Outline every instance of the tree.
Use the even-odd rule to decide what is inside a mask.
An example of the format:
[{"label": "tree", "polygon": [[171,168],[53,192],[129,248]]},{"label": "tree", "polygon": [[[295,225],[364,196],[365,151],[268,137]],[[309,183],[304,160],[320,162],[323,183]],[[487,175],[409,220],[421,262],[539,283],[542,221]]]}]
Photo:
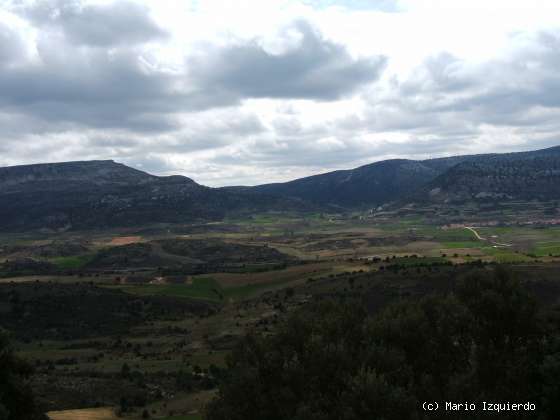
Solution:
[{"label": "tree", "polygon": [[[473,340],[476,345],[474,352],[476,359],[479,385],[497,391],[496,387],[506,387],[501,391],[510,394],[512,385],[503,380],[509,377],[508,372],[514,369],[516,378],[521,379],[521,373],[529,368],[533,370],[535,363],[541,362],[536,356],[541,354],[539,347],[544,333],[539,325],[536,301],[532,299],[528,292],[510,272],[501,267],[497,267],[492,276],[477,274],[467,277],[458,288],[458,294],[473,316]],[[526,398],[527,385],[530,378],[526,377],[514,387]]]},{"label": "tree", "polygon": [[[207,414],[209,420],[239,420],[249,418],[265,418],[271,420],[357,420],[366,418],[390,420],[425,419],[421,401],[532,401],[540,403],[542,419],[553,419],[560,395],[557,378],[560,371],[560,341],[551,341],[550,336],[560,337],[558,325],[553,326],[551,331],[545,331],[535,302],[520,282],[504,269],[498,268],[493,272],[480,270],[457,284],[456,293],[428,296],[422,299],[395,302],[376,315],[368,314],[361,302],[322,301],[293,314],[275,333],[267,336],[248,335],[232,353],[216,399],[209,404]],[[438,418],[472,418],[472,413],[454,413],[446,417],[442,412]]]},{"label": "tree", "polygon": [[123,379],[129,379],[130,377],[131,370],[128,364],[126,362],[121,366],[121,370],[120,375]]},{"label": "tree", "polygon": [[[412,419],[414,399],[406,395],[406,389],[389,381],[370,364],[379,356],[378,348],[366,346],[363,326],[367,314],[361,305],[342,305],[332,302],[323,302],[315,307],[301,312],[290,318],[277,334],[266,338],[250,335],[235,349],[228,362],[228,371],[221,387],[218,399],[211,403],[208,410],[208,418],[213,420],[227,419],[265,418],[270,420],[291,419],[334,419],[356,420],[365,418]],[[399,355],[387,354],[384,358],[386,363],[393,366]]]},{"label": "tree", "polygon": [[0,420],[46,420],[46,417],[38,409],[27,381],[27,379],[32,372],[31,368],[14,355],[13,350],[9,343],[7,336],[4,332],[0,331]]}]

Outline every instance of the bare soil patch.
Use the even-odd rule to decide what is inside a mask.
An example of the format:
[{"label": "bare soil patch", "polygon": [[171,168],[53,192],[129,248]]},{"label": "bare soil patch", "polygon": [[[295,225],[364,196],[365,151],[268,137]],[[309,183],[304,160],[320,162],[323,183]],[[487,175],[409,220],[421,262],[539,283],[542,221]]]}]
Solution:
[{"label": "bare soil patch", "polygon": [[109,245],[116,246],[126,245],[136,243],[143,241],[143,238],[140,236],[126,236],[122,237],[118,237],[112,238],[112,239],[109,244]]},{"label": "bare soil patch", "polygon": [[96,408],[94,409],[68,410],[48,412],[47,415],[51,420],[114,420],[118,419],[114,412],[112,408]]}]

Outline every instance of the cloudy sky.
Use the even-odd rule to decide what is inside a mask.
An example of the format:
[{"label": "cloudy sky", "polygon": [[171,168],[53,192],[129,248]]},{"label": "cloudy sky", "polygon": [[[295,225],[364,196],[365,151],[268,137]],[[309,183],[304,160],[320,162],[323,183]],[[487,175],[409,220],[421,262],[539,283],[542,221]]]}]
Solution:
[{"label": "cloudy sky", "polygon": [[184,174],[208,186],[252,184],[285,180],[395,157],[419,159],[457,154],[526,150],[560,145],[560,3],[555,1],[485,0],[146,0],[0,0],[0,166],[73,160],[112,159],[157,174]]}]

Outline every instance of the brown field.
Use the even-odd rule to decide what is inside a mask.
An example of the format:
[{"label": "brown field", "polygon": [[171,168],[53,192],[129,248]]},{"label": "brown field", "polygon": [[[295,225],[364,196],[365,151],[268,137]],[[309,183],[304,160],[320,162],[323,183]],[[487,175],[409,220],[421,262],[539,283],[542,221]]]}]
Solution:
[{"label": "brown field", "polygon": [[103,275],[93,278],[85,278],[80,280],[74,276],[66,275],[31,275],[27,276],[0,278],[0,285],[14,283],[25,283],[40,282],[42,283],[49,282],[61,284],[72,284],[78,281],[93,282],[97,284],[111,282],[114,280],[114,276],[107,275]]},{"label": "brown field", "polygon": [[96,408],[94,409],[70,410],[48,412],[47,415],[51,420],[114,420],[118,419],[114,412],[112,408]]},{"label": "brown field", "polygon": [[0,278],[0,284],[18,283],[35,282],[37,281],[40,282],[58,281],[60,278],[60,276],[56,276],[34,275],[28,276],[10,277],[4,278]]},{"label": "brown field", "polygon": [[140,236],[125,236],[123,237],[118,237],[112,238],[112,239],[109,244],[109,245],[114,246],[118,246],[131,244],[136,243],[143,241],[143,238]]}]

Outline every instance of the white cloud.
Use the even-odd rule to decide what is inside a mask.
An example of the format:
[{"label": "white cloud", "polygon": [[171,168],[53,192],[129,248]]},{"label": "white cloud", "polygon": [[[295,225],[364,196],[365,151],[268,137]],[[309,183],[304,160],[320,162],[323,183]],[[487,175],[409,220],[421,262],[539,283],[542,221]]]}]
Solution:
[{"label": "white cloud", "polygon": [[560,136],[560,79],[557,75],[560,41],[560,3],[548,1],[500,0],[384,0],[372,1],[350,0],[203,0],[0,0],[0,165],[78,159],[111,158],[158,173],[179,172],[211,185],[255,184],[267,181],[279,181],[332,169],[346,168],[386,158],[401,157],[421,158],[448,154],[530,149],[552,145]]}]

